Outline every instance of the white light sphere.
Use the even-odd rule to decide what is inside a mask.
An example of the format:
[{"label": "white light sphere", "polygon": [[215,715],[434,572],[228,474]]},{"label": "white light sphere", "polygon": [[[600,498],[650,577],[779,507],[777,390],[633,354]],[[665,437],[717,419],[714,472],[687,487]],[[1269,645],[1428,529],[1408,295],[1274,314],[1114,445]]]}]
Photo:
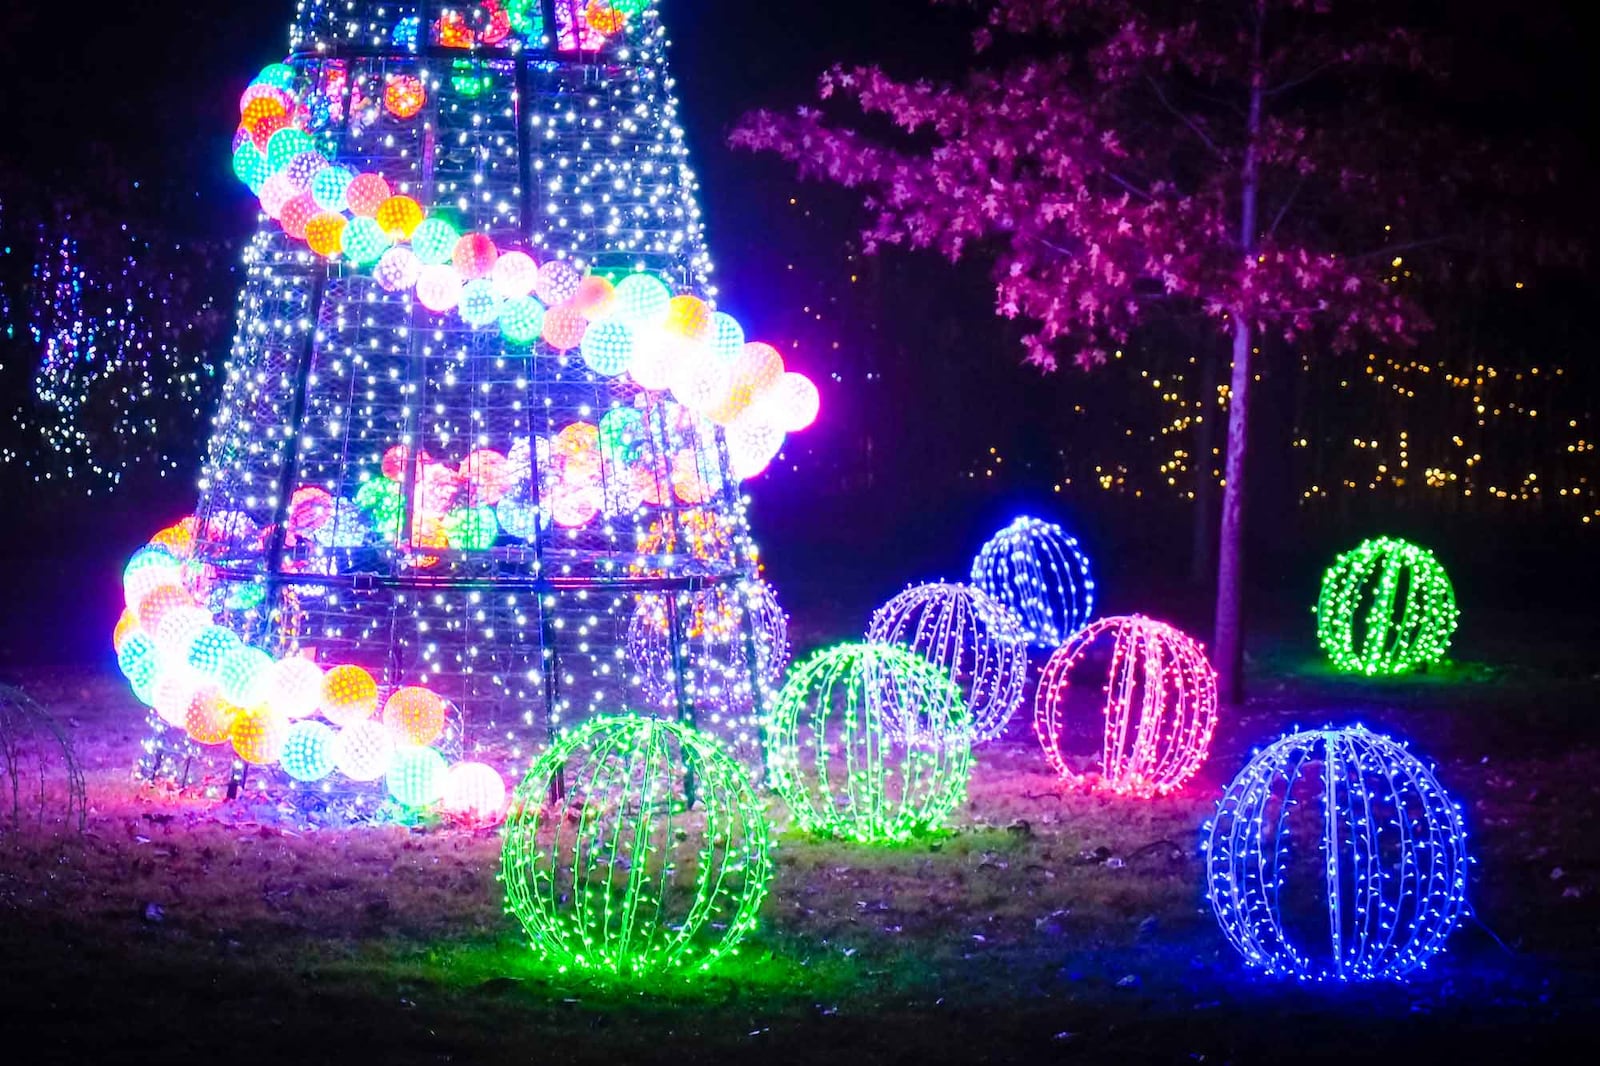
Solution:
[{"label": "white light sphere", "polygon": [[951,677],[966,699],[970,712],[969,727],[974,745],[997,738],[1023,702],[1027,668],[1027,637],[1014,613],[980,590],[966,584],[930,583],[906,589],[875,611],[866,637],[871,642],[900,645],[922,656]]},{"label": "white light sphere", "polygon": [[391,734],[381,721],[367,720],[345,727],[336,735],[333,752],[336,768],[349,779],[360,782],[375,781],[386,773],[392,748]]}]

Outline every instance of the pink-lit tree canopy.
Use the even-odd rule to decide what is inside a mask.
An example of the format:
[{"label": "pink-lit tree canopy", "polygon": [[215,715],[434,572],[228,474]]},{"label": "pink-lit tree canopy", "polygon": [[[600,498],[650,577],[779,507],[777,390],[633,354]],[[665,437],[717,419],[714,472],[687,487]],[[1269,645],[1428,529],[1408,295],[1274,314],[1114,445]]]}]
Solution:
[{"label": "pink-lit tree canopy", "polygon": [[974,5],[983,21],[973,36],[974,65],[959,83],[902,80],[876,66],[832,68],[820,78],[821,107],[748,114],[732,136],[736,146],[778,153],[806,176],[859,190],[869,213],[865,246],[932,250],[954,261],[973,254],[992,258],[997,313],[1023,322],[1026,361],[1048,372],[1066,360],[1088,368],[1126,350],[1137,356],[1138,326],[1157,314],[1181,318],[1232,351],[1215,646],[1225,699],[1239,696],[1242,505],[1250,384],[1259,377],[1256,356],[1292,344],[1342,352],[1358,344],[1411,343],[1429,322],[1405,288],[1412,255],[1432,254],[1466,239],[1451,214],[1466,175],[1493,176],[1468,153],[1443,150],[1440,123],[1417,105],[1437,69],[1423,36],[1390,23],[1389,8],[1368,0],[1241,0],[1193,5],[1137,0],[943,0]]}]

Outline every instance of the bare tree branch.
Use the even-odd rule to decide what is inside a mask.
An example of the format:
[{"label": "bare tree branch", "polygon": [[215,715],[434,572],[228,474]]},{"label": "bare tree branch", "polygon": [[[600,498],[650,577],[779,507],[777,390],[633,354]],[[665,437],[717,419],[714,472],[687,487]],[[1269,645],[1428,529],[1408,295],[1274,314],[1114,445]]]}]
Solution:
[{"label": "bare tree branch", "polygon": [[1226,155],[1196,121],[1171,103],[1157,81],[1152,77],[1147,77],[1147,81],[1162,105],[1172,114],[1186,125],[1218,159],[1227,159]]}]

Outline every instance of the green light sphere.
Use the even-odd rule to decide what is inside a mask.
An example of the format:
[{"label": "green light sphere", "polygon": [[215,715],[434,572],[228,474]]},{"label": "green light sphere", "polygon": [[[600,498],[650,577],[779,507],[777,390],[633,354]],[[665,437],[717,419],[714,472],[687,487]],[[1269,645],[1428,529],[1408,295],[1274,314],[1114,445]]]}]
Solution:
[{"label": "green light sphere", "polygon": [[397,745],[391,753],[385,776],[388,791],[397,802],[410,808],[419,809],[430,807],[443,796],[447,769],[447,765],[442,755],[432,748],[414,745]]},{"label": "green light sphere", "polygon": [[1401,539],[1384,537],[1370,539],[1339,556],[1324,574],[1316,613],[1319,643],[1338,670],[1369,675],[1395,675],[1441,661],[1458,622],[1458,612],[1448,575],[1431,551]]},{"label": "green light sphere", "polygon": [[413,251],[422,263],[434,265],[448,262],[460,237],[459,231],[441,218],[428,218],[417,225],[410,237]]},{"label": "green light sphere", "polygon": [[538,300],[530,296],[521,296],[506,301],[500,309],[499,324],[502,333],[508,341],[518,345],[530,345],[538,339],[542,332],[545,309]]},{"label": "green light sphere", "polygon": [[866,843],[893,843],[940,828],[965,795],[972,761],[968,710],[951,676],[912,652],[883,643],[844,644],[818,652],[793,668],[767,722],[768,770],[772,786],[785,800],[799,828],[814,834]]},{"label": "green light sphere", "polygon": [[[561,738],[535,764],[514,793],[504,832],[502,870],[509,910],[517,916],[536,950],[560,967],[592,968],[626,976],[703,971],[723,955],[736,952],[739,941],[752,929],[772,875],[768,825],[752,785],[739,765],[710,739],[684,724],[639,716],[599,717]],[[558,782],[565,792],[553,799]]]},{"label": "green light sphere", "polygon": [[376,262],[391,245],[392,241],[381,225],[371,218],[356,217],[345,226],[341,234],[341,249],[350,260],[360,266]]}]

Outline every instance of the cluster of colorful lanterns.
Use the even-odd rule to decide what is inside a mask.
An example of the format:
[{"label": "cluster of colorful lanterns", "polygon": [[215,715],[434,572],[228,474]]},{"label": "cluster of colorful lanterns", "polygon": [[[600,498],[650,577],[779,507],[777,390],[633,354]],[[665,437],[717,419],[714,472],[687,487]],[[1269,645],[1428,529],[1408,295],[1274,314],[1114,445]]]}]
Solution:
[{"label": "cluster of colorful lanterns", "polygon": [[504,807],[505,786],[493,768],[469,761],[450,765],[437,747],[447,732],[448,703],[425,687],[404,686],[385,692],[365,668],[347,663],[326,667],[300,655],[273,656],[244,642],[232,629],[218,623],[208,603],[209,568],[192,556],[197,520],[190,518],[162,530],[132,556],[124,571],[125,608],[112,635],[119,666],[135,693],[169,727],[183,731],[194,743],[209,746],[230,745],[238,759],[250,765],[279,765],[288,776],[302,783],[322,782],[337,773],[353,783],[384,780],[394,801],[410,809],[434,808],[478,822],[496,821]]}]

